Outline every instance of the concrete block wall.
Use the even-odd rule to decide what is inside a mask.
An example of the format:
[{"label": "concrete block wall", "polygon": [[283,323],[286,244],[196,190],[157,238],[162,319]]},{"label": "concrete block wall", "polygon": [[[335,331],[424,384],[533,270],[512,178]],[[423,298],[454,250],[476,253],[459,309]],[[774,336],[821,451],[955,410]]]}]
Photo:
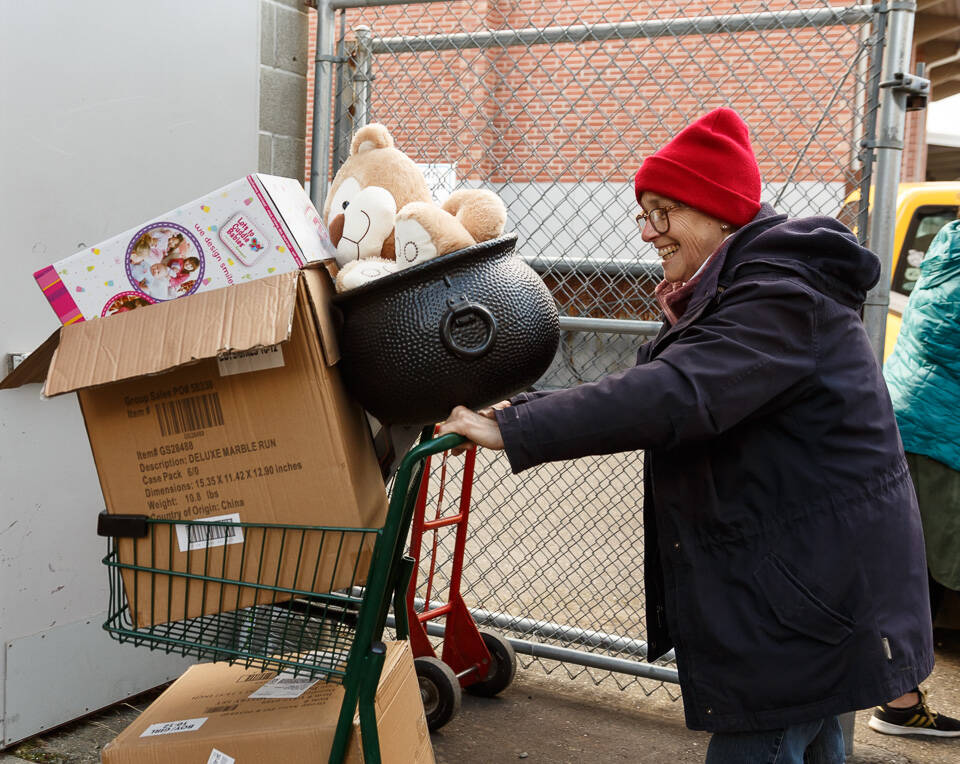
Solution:
[{"label": "concrete block wall", "polygon": [[305,178],[305,166],[307,123],[308,26],[308,8],[303,0],[260,0],[261,26],[259,150],[258,168],[260,172],[295,178],[302,183]]}]

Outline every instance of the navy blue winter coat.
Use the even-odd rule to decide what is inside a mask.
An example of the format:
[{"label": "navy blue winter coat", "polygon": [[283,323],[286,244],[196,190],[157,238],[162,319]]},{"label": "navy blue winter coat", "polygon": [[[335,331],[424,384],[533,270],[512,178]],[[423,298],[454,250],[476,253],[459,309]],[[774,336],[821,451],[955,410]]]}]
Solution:
[{"label": "navy blue winter coat", "polygon": [[915,687],[933,668],[933,649],[923,541],[918,510],[888,393],[858,313],[867,291],[879,277],[879,261],[838,221],[823,217],[789,220],[765,204],[754,220],[727,239],[708,264],[683,316],[640,349],[636,367],[569,390],[520,396],[497,417],[513,471],[550,461],[644,448],[644,554],[648,661],[675,647],[687,726],[708,731],[768,730],[883,703]]}]

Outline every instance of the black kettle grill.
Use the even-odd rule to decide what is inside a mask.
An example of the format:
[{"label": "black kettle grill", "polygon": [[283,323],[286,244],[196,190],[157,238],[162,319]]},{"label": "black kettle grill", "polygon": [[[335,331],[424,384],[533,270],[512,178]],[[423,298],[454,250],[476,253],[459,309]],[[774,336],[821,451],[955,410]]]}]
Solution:
[{"label": "black kettle grill", "polygon": [[559,344],[559,322],[555,302],[538,274],[515,254],[516,234],[510,234],[465,248],[383,277],[332,298],[340,317],[340,366],[347,388],[363,407],[384,424],[424,425],[442,421],[458,403],[474,409],[502,400],[530,386],[549,368]]}]

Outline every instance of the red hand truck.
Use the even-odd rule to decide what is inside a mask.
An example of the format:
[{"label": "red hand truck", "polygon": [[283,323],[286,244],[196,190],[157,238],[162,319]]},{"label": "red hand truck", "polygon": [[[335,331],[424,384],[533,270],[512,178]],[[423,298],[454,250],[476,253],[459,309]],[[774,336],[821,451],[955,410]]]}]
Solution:
[{"label": "red hand truck", "polygon": [[[431,457],[426,459],[412,524],[410,552],[414,565],[406,601],[410,640],[429,729],[437,730],[454,717],[461,705],[461,688],[474,695],[492,697],[508,687],[515,677],[517,665],[516,655],[510,642],[498,633],[478,629],[460,594],[460,588],[476,454],[476,446],[470,446],[465,453],[460,500],[458,513],[441,517],[449,452],[443,452],[436,513],[433,520],[425,519]],[[456,533],[447,603],[438,605],[431,601],[436,563],[439,529],[456,525]],[[415,593],[425,530],[433,533],[431,555],[422,613],[415,610]],[[442,659],[438,658],[427,635],[426,622],[446,617],[443,636]]]}]

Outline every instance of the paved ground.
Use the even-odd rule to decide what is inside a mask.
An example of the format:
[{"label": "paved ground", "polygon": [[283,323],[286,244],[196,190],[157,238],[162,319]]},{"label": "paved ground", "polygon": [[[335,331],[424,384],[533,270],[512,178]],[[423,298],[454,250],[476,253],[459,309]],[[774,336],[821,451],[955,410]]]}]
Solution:
[{"label": "paved ground", "polygon": [[[603,762],[694,764],[702,761],[709,736],[685,729],[681,705],[658,692],[649,697],[638,691],[624,691],[532,670],[519,672],[516,682],[497,699],[479,699],[466,695],[459,716],[432,736],[438,764],[496,764],[521,761],[557,764],[581,764]],[[99,749],[123,729],[157,695],[155,691],[66,726],[0,754],[0,764],[22,764],[23,760],[56,764],[93,764],[99,761]],[[960,740],[907,739],[878,735],[866,727],[869,711],[857,714],[854,754],[849,764],[943,764],[960,761]],[[926,685],[933,707],[960,716],[960,630],[937,629],[937,667]]]}]

